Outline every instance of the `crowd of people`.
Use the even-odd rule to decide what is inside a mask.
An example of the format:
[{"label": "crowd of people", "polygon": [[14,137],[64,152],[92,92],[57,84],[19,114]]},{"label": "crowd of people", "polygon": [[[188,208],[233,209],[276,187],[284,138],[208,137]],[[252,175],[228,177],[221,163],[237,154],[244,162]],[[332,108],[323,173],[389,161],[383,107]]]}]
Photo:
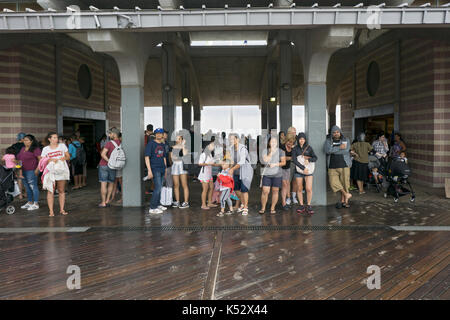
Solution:
[{"label": "crowd of people", "polygon": [[[237,212],[245,216],[248,212],[249,195],[257,163],[261,164],[259,185],[262,190],[260,200],[260,214],[265,214],[267,209],[272,214],[276,213],[278,202],[283,210],[289,210],[294,205],[298,205],[296,213],[310,215],[314,213],[312,206],[315,164],[318,159],[304,132],[298,133],[293,126],[287,132],[271,133],[255,140],[234,133],[208,134],[209,140],[205,141],[199,159],[194,162],[192,138],[189,145],[184,134],[179,133],[171,146],[169,139],[169,133],[161,128],[154,130],[152,125],[148,125],[145,134],[145,180],[151,180],[152,187],[149,214],[161,214],[169,206],[160,204],[162,187],[171,188],[171,207],[181,209],[190,208],[189,176],[193,176],[202,186],[200,209],[204,210],[219,207],[218,216]],[[4,167],[15,168],[20,190],[25,186],[27,201],[21,208],[31,211],[39,209],[39,184],[47,191],[47,202],[50,216],[54,216],[54,196],[58,193],[60,213],[65,216],[65,190],[67,181],[73,180],[73,191],[86,186],[86,153],[83,139],[78,132],[68,139],[59,136],[54,132],[50,132],[45,139],[45,147],[29,134],[21,133],[17,135],[17,142],[7,149],[2,159]],[[370,171],[377,178],[376,168],[369,168],[370,153],[382,162],[395,157],[406,157],[406,146],[400,134],[396,132],[388,140],[383,131],[379,133],[375,141],[368,143],[364,134],[359,134],[352,144],[339,127],[333,126],[324,144],[329,182],[332,191],[341,195],[336,208],[350,207],[352,181],[356,181],[358,192],[363,195]],[[116,169],[110,165],[110,159],[115,149],[121,149],[122,136],[120,130],[114,127],[96,143],[98,154],[98,177],[100,184],[101,203],[97,206],[104,209],[112,204],[119,189],[123,192],[122,177],[122,167]],[[259,151],[256,157],[249,150],[255,147]]]}]

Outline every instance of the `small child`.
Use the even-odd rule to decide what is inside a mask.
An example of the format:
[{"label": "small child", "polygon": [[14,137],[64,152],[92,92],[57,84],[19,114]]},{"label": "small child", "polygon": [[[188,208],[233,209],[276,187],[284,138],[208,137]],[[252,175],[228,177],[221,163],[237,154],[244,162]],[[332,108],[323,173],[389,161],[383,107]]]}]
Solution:
[{"label": "small child", "polygon": [[407,152],[403,151],[400,153],[400,157],[406,164],[408,163],[408,159],[406,157],[406,153]]},{"label": "small child", "polygon": [[[233,213],[233,209],[232,202],[230,196],[234,188],[234,181],[232,175],[228,172],[231,167],[231,160],[225,160],[222,164],[222,171],[218,174],[217,179],[219,183],[221,194],[220,196],[221,210],[217,215],[217,216],[221,217],[225,214],[230,215]],[[228,204],[230,210],[225,213],[226,202]]]},{"label": "small child", "polygon": [[13,169],[16,174],[18,178],[23,179],[21,167],[17,167],[18,164],[19,166],[19,162],[20,161],[16,160],[15,154],[15,150],[13,147],[9,147],[5,150],[5,154],[2,158],[2,159],[5,163],[5,167],[9,169]]}]

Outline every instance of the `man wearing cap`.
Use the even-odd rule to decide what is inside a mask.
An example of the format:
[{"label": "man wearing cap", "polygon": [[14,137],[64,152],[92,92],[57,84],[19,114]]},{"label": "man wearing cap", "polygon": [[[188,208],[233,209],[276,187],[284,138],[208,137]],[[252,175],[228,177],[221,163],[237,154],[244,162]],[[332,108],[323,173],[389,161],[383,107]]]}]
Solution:
[{"label": "man wearing cap", "polygon": [[106,143],[101,153],[101,159],[98,166],[99,174],[99,181],[101,184],[101,194],[102,202],[98,205],[101,209],[107,207],[112,197],[113,189],[116,176],[116,170],[109,168],[108,165],[109,158],[115,147],[112,141],[114,141],[118,147],[121,143],[119,138],[120,130],[114,127],[107,131],[109,136],[110,141]]},{"label": "man wearing cap", "polygon": [[150,201],[150,205],[149,214],[158,214],[163,212],[166,208],[160,204],[160,199],[163,180],[167,164],[166,158],[167,154],[166,146],[164,142],[164,130],[161,128],[159,128],[154,131],[155,136],[155,140],[150,140],[147,145],[145,151],[145,162],[148,172],[148,179],[153,179],[154,186],[154,190]]}]

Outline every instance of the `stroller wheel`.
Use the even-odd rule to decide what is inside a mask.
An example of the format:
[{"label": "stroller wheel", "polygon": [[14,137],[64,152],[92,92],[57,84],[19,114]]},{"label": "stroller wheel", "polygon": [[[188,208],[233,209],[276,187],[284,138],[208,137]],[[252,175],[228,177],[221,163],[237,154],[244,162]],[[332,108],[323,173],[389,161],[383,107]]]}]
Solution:
[{"label": "stroller wheel", "polygon": [[394,198],[394,202],[397,203],[398,203],[399,199],[400,198]]},{"label": "stroller wheel", "polygon": [[410,200],[410,202],[415,202],[415,197],[411,197]]},{"label": "stroller wheel", "polygon": [[6,208],[6,213],[9,215],[11,215],[15,213],[15,207],[11,205]]}]

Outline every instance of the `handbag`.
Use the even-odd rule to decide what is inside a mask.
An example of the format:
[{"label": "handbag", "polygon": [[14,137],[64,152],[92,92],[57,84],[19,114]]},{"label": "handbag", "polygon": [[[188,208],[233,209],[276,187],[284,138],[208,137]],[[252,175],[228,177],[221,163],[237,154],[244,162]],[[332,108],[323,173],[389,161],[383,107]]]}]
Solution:
[{"label": "handbag", "polygon": [[172,189],[173,188],[164,186],[161,190],[160,204],[164,206],[168,206],[172,205],[172,203],[173,195],[172,197],[173,191]]},{"label": "handbag", "polygon": [[[297,157],[297,161],[305,167],[308,171],[308,175],[314,174],[313,173],[315,169],[315,163],[313,162],[309,162],[309,160],[307,165],[305,165],[305,160],[304,154],[309,147],[309,144],[304,150],[302,154],[301,155]],[[304,174],[304,170],[296,166],[296,169],[298,173]]]}]

